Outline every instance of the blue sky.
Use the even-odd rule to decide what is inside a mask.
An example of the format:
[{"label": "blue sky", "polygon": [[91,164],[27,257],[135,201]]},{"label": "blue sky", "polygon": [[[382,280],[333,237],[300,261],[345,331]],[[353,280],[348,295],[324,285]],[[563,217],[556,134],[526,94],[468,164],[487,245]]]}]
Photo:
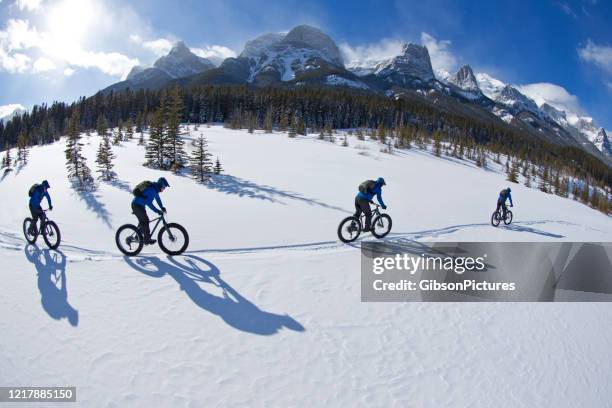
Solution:
[{"label": "blue sky", "polygon": [[217,60],[240,53],[244,42],[261,33],[287,30],[296,25],[305,23],[318,26],[337,42],[348,59],[364,59],[384,56],[395,51],[404,40],[424,44],[430,49],[434,67],[451,71],[468,62],[476,71],[486,72],[507,83],[532,86],[527,88],[579,113],[592,115],[601,126],[612,128],[612,2],[603,0],[461,1],[436,0],[418,1],[321,1],[191,0],[176,2],[144,0],[125,1],[107,0],[0,0],[0,105],[18,103],[30,108],[33,104],[55,100],[72,101],[82,95],[88,96],[123,77],[134,64],[148,65],[165,52],[172,42],[182,38],[197,53]]}]

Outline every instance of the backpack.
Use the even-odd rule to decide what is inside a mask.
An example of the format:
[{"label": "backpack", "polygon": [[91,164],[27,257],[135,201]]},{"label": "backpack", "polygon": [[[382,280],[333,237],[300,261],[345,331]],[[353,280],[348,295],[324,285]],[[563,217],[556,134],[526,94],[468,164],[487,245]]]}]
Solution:
[{"label": "backpack", "polygon": [[132,190],[133,195],[137,197],[141,197],[144,196],[144,192],[147,188],[151,187],[154,183],[150,181],[144,181],[140,183]]},{"label": "backpack", "polygon": [[504,189],[500,191],[500,197],[504,198],[505,199],[507,198],[508,194],[507,190],[505,189]]},{"label": "backpack", "polygon": [[374,187],[375,185],[375,181],[371,180],[366,180],[360,184],[358,188],[359,192],[366,194],[370,193]]},{"label": "backpack", "polygon": [[41,186],[38,184],[33,184],[30,188],[28,192],[28,196],[30,197],[34,194],[35,190],[39,188]]}]

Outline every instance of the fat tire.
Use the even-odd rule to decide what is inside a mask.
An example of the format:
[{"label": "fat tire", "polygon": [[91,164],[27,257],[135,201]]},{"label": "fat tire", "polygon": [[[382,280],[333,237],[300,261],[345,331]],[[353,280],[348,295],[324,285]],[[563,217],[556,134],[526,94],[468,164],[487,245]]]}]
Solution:
[{"label": "fat tire", "polygon": [[33,221],[32,218],[28,217],[24,219],[23,224],[23,231],[26,241],[30,244],[34,245],[38,237],[38,234],[34,235],[34,237],[33,238],[29,238],[30,236],[27,232],[28,229],[31,225]]},{"label": "fat tire", "polygon": [[[142,250],[144,246],[144,238],[140,230],[135,226],[131,224],[125,224],[120,227],[117,231],[115,237],[116,244],[118,248],[124,255],[129,256],[135,256],[139,254]],[[139,241],[138,246],[135,251],[129,251],[125,249],[120,241],[120,235],[122,231],[128,229],[130,229],[137,233]]]},{"label": "fat tire", "polygon": [[513,219],[513,215],[512,211],[508,210],[507,209],[507,214],[505,220],[504,218],[504,223],[505,225],[509,225],[511,223]]},{"label": "fat tire", "polygon": [[[185,228],[179,224],[175,223],[168,223],[162,227],[159,231],[157,241],[161,249],[167,254],[172,256],[181,254],[187,249],[189,242],[189,236]],[[171,228],[179,230],[183,235],[185,239],[183,245],[180,249],[176,251],[172,251],[165,247],[163,243],[163,239],[162,238],[163,234]]]},{"label": "fat tire", "polygon": [[[59,228],[55,222],[53,221],[45,221],[44,225],[42,229],[42,235],[45,242],[50,249],[55,249],[60,245],[61,241],[61,234]],[[54,230],[56,237],[57,237],[56,242],[50,242],[50,240],[46,232],[48,228],[52,228]]]},{"label": "fat tire", "polygon": [[[339,225],[337,230],[337,234],[340,240],[345,243],[349,243],[354,241],[358,238],[362,231],[362,228],[360,220],[357,217],[351,216],[342,220]],[[352,221],[356,222],[359,227],[357,231],[357,233],[354,238],[350,239],[345,239],[342,234],[342,230],[345,224],[346,223],[350,221]]]},{"label": "fat tire", "polygon": [[492,214],[491,218],[491,222],[492,226],[497,227],[498,227],[500,223],[500,219],[497,211],[496,211]]},{"label": "fat tire", "polygon": [[[371,231],[372,235],[379,239],[383,238],[391,231],[392,227],[392,221],[391,217],[387,214],[381,214],[373,219],[372,222]],[[376,224],[380,219],[387,219],[388,221],[388,228],[385,232],[381,234],[377,233],[375,226]]]}]

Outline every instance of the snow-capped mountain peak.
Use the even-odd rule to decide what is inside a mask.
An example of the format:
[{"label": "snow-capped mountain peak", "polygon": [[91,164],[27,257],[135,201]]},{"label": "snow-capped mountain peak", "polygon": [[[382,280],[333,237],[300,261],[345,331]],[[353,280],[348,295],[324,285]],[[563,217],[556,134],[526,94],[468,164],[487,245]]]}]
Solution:
[{"label": "snow-capped mountain peak", "polygon": [[383,62],[375,69],[375,73],[380,76],[386,77],[399,74],[405,79],[408,77],[413,77],[423,81],[429,81],[435,79],[430,57],[427,47],[411,43],[405,43],[402,48],[402,52],[397,56],[389,60]]},{"label": "snow-capped mountain peak", "polygon": [[480,89],[476,78],[471,67],[468,65],[463,65],[455,74],[448,79],[448,81],[463,90],[476,93],[480,93]]},{"label": "snow-capped mountain peak", "polygon": [[493,100],[496,100],[506,85],[505,83],[493,77],[486,73],[477,73],[475,76],[477,80],[480,89],[484,95]]},{"label": "snow-capped mountain peak", "polygon": [[531,112],[537,115],[537,116],[541,116],[541,112],[538,107],[536,103],[530,98],[526,96],[519,91],[511,85],[506,85],[495,100],[509,107],[515,112],[526,111]]},{"label": "snow-capped mountain peak", "polygon": [[340,67],[344,67],[343,60],[339,49],[333,40],[326,34],[317,28],[306,25],[301,25],[294,28],[282,39],[281,43],[296,48],[300,48],[318,50],[331,62]]},{"label": "snow-capped mountain peak", "polygon": [[612,146],[610,142],[609,138],[604,128],[601,128],[597,134],[596,138],[593,141],[596,147],[606,155],[612,156]]},{"label": "snow-capped mountain peak", "polygon": [[154,67],[163,71],[173,78],[178,78],[196,74],[210,69],[214,68],[214,64],[207,59],[195,55],[181,40],[175,44],[167,55],[160,58],[154,63]]},{"label": "snow-capped mountain peak", "polygon": [[9,121],[14,117],[22,114],[26,112],[25,107],[20,104],[10,104],[6,105],[0,106],[0,121],[5,123]]},{"label": "snow-capped mountain peak", "polygon": [[281,42],[286,34],[284,33],[269,33],[259,36],[252,40],[246,42],[244,49],[239,56],[241,58],[257,58],[262,56],[273,46]]}]

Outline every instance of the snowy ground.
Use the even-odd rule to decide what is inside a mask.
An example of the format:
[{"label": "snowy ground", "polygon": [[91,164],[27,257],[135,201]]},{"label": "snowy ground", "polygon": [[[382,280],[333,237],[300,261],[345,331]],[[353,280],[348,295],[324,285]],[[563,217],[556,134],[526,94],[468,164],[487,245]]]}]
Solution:
[{"label": "snowy ground", "polygon": [[[162,196],[171,220],[185,224],[192,238],[188,254],[168,259],[157,247],[147,247],[140,258],[124,259],[113,244],[116,227],[132,220],[130,188],[143,179],[158,177],[163,173],[142,167],[143,151],[134,141],[115,148],[119,181],[111,185],[102,183],[97,193],[78,195],[70,190],[64,167],[63,143],[33,148],[29,165],[1,179],[0,252],[5,291],[1,298],[0,385],[76,385],[80,406],[322,406],[606,406],[612,399],[608,379],[612,371],[612,314],[608,304],[448,304],[360,303],[359,248],[340,244],[335,235],[338,222],[352,211],[356,184],[367,178],[384,176],[388,184],[384,194],[395,228],[388,240],[611,241],[612,219],[576,202],[513,184],[516,222],[510,227],[496,229],[487,224],[499,190],[507,185],[499,169],[484,171],[467,162],[435,157],[416,149],[391,155],[380,152],[380,146],[349,137],[349,148],[313,139],[199,127],[208,140],[212,153],[219,156],[228,173],[204,187],[187,178],[164,173],[172,185]],[[25,246],[19,227],[26,214],[27,188],[44,177],[51,181],[55,210],[49,215],[60,225],[64,239],[59,251],[48,251],[43,245]],[[86,141],[91,166],[99,139],[94,135]]]}]

